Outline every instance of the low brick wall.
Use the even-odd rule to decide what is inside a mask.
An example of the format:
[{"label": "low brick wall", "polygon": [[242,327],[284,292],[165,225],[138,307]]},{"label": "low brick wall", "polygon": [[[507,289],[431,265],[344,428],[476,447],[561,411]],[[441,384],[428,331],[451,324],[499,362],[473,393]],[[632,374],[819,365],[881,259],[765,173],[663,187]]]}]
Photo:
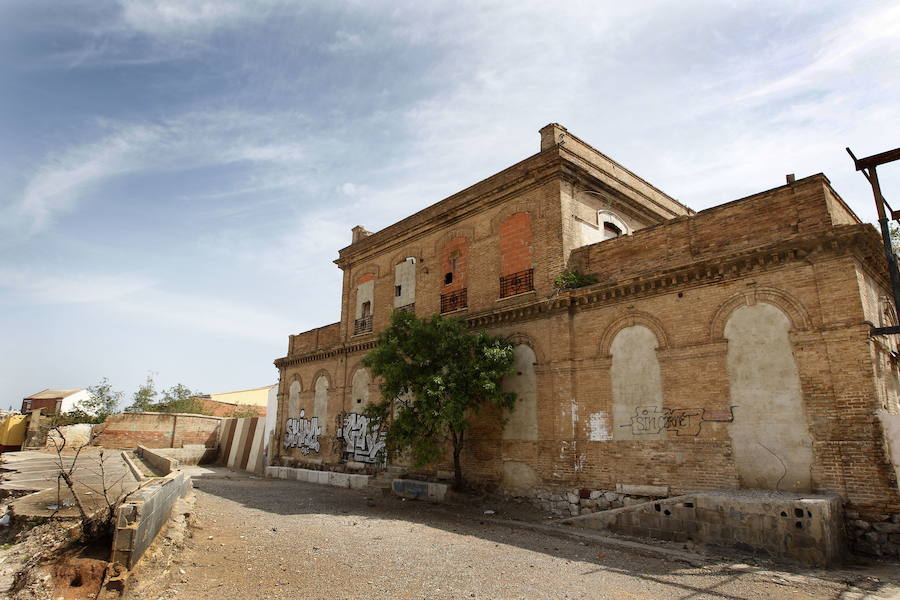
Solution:
[{"label": "low brick wall", "polygon": [[172,509],[177,499],[187,494],[191,488],[191,478],[182,471],[158,480],[153,480],[144,487],[131,495],[128,500],[116,509],[116,521],[110,561],[120,563],[130,569],[135,566],[170,517]]},{"label": "low brick wall", "polygon": [[829,566],[840,560],[844,550],[842,501],[838,495],[807,495],[751,490],[723,490],[682,496],[661,500],[650,500],[637,505],[570,518],[563,522],[570,525],[631,535],[682,542],[689,541],[733,548],[744,551],[791,559],[811,566]]},{"label": "low brick wall", "polygon": [[141,446],[148,448],[180,448],[187,445],[202,445],[206,447],[214,447],[218,446],[221,418],[194,414],[151,413],[123,413],[109,416],[97,429],[101,431],[94,443],[109,448],[134,448]]}]

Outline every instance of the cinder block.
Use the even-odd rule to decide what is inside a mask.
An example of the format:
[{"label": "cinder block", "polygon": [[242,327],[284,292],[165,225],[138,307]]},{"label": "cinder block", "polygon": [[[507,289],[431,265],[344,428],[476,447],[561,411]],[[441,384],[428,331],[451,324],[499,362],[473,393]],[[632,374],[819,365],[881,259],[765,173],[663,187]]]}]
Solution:
[{"label": "cinder block", "polygon": [[643,496],[666,497],[669,495],[669,486],[638,485],[626,484],[620,483],[615,485],[617,493],[630,495],[633,496]]},{"label": "cinder block", "polygon": [[339,487],[345,487],[345,488],[350,486],[350,475],[345,473],[330,472],[329,475],[328,484],[332,486]]},{"label": "cinder block", "polygon": [[[327,471],[316,471],[316,483],[324,485],[328,485],[330,478],[330,473]],[[309,480],[312,481],[312,479]]]},{"label": "cinder block", "polygon": [[309,475],[310,471],[306,469],[299,469],[299,468],[295,470],[295,477],[297,481],[309,482]]},{"label": "cinder block", "polygon": [[352,489],[362,489],[368,486],[369,475],[353,474],[349,475],[349,487]]}]

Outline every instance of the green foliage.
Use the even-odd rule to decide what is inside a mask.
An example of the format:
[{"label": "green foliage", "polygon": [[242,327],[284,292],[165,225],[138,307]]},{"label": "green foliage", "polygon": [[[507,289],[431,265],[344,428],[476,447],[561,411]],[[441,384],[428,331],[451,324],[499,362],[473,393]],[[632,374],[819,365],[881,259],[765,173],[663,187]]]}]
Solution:
[{"label": "green foliage", "polygon": [[259,412],[251,407],[245,406],[236,406],[224,416],[234,418],[251,418],[260,416]]},{"label": "green foliage", "polygon": [[148,373],[145,383],[139,387],[133,396],[133,401],[132,405],[126,408],[124,412],[146,412],[151,411],[158,395],[152,375]]},{"label": "green foliage", "polygon": [[567,289],[573,289],[587,286],[592,284],[597,283],[597,277],[593,275],[585,275],[576,270],[566,270],[554,279],[554,284],[555,288],[560,290]]},{"label": "green foliage", "polygon": [[196,397],[202,395],[200,392],[194,392],[180,383],[163,392],[163,396],[160,402],[151,406],[149,410],[153,412],[174,413],[183,413],[206,414],[201,401]]},{"label": "green foliage", "polygon": [[57,418],[61,425],[80,423],[101,423],[111,414],[115,414],[123,396],[122,391],[114,391],[105,376],[98,384],[87,388],[90,398],[78,402],[73,410]]},{"label": "green foliage", "polygon": [[[385,438],[388,451],[408,452],[418,467],[443,457],[448,442],[452,443],[456,488],[462,487],[462,473],[459,459],[471,417],[487,406],[509,409],[514,406],[516,395],[501,389],[501,378],[511,371],[514,357],[513,345],[483,332],[471,333],[462,320],[435,315],[427,319],[420,319],[408,311],[394,311],[388,328],[378,334],[376,348],[369,352],[362,362],[380,381],[381,400],[368,406],[365,413],[378,424],[387,423],[394,414]],[[492,413],[500,420],[502,412],[497,410]]]}]

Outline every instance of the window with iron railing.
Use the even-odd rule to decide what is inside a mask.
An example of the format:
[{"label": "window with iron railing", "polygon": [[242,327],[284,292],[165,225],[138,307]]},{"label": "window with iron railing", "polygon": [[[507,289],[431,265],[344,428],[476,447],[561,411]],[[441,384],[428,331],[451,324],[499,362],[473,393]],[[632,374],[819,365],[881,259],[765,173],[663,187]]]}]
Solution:
[{"label": "window with iron railing", "polygon": [[371,332],[373,329],[373,315],[369,315],[355,320],[354,335]]},{"label": "window with iron railing", "polygon": [[415,313],[415,303],[411,303],[403,306],[397,307],[393,310],[399,311],[403,311],[408,312]]},{"label": "window with iron railing", "polygon": [[534,289],[533,282],[533,268],[524,271],[500,277],[500,298],[503,298],[531,291]]},{"label": "window with iron railing", "polygon": [[462,289],[454,292],[440,295],[440,312],[445,313],[452,312],[467,307],[467,288]]}]

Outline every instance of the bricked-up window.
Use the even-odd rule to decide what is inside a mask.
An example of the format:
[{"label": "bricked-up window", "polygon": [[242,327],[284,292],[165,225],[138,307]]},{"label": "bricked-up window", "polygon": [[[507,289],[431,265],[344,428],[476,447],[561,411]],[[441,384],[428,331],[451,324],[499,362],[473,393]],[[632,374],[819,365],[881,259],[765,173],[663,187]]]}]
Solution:
[{"label": "bricked-up window", "polygon": [[368,273],[360,276],[357,280],[356,299],[354,321],[354,335],[371,332],[373,328],[374,274]]},{"label": "bricked-up window", "polygon": [[533,281],[532,232],[531,219],[529,214],[524,212],[518,212],[504,219],[500,226],[500,297],[502,298],[528,292],[534,289]]},{"label": "bricked-up window", "polygon": [[468,242],[466,238],[458,237],[449,241],[444,247],[441,254],[441,262],[442,284],[440,289],[441,297],[441,313],[467,308],[467,295],[466,291],[468,258]]}]

